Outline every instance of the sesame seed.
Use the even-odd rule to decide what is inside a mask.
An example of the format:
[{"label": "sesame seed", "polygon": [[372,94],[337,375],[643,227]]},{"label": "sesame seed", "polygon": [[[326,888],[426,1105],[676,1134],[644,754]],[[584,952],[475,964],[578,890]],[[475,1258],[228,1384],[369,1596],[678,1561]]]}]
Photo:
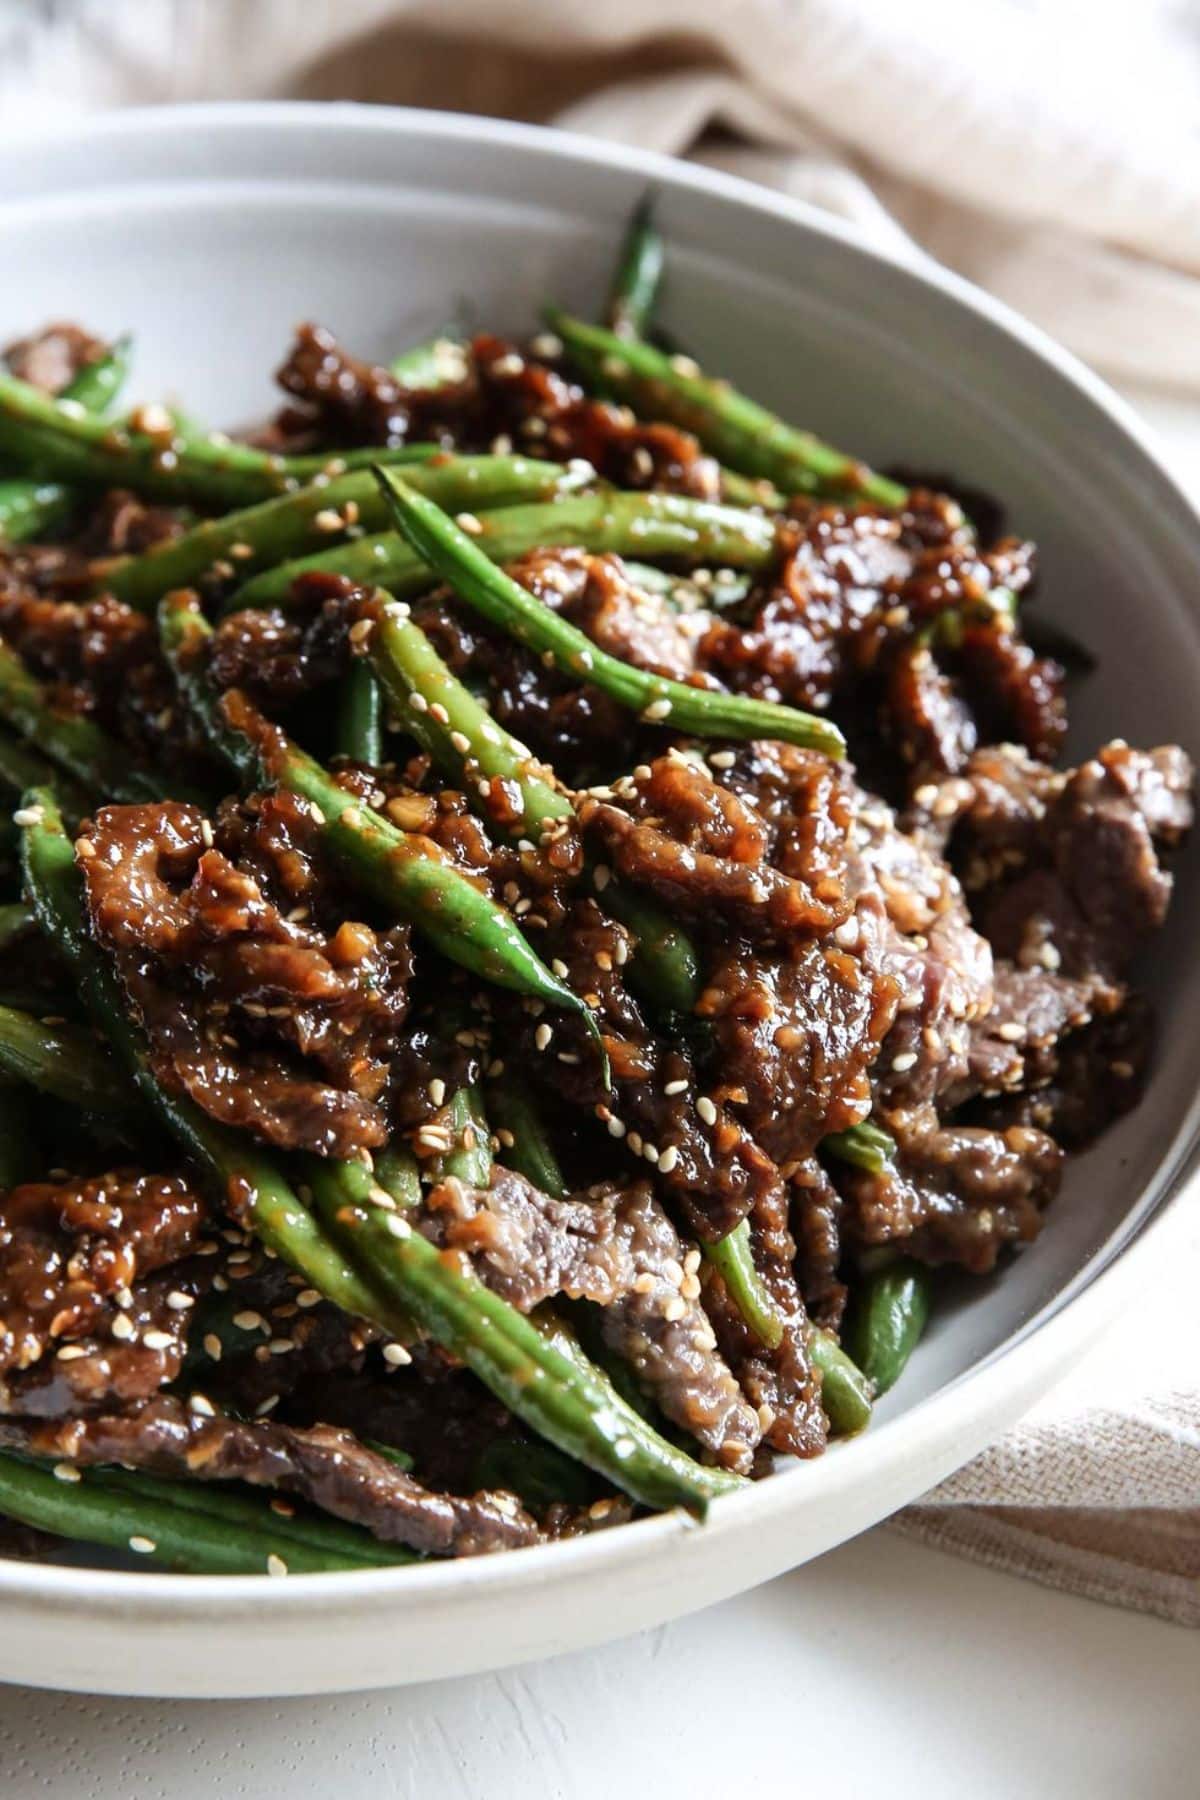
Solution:
[{"label": "sesame seed", "polygon": [[396,1214],[390,1214],[384,1220],[385,1229],[394,1237],[401,1240],[409,1238],[411,1234],[411,1228],[403,1218]]},{"label": "sesame seed", "polygon": [[703,1122],[711,1126],[715,1124],[717,1119],[717,1110],[713,1101],[708,1096],[701,1096],[696,1102],[696,1111]]},{"label": "sesame seed", "polygon": [[189,1396],[188,1405],[192,1412],[202,1417],[215,1417],[215,1409],[211,1401],[201,1393],[194,1393]]},{"label": "sesame seed", "polygon": [[341,516],[334,508],[324,508],[316,513],[313,520],[314,528],[323,533],[334,533],[340,531],[343,527],[343,521]]},{"label": "sesame seed", "polygon": [[13,813],[13,821],[20,827],[32,827],[41,824],[44,818],[43,808],[39,805],[34,805],[20,808]]},{"label": "sesame seed", "polygon": [[678,1164],[679,1158],[679,1152],[677,1147],[673,1145],[663,1150],[659,1156],[658,1165],[660,1173],[668,1174],[674,1170]]},{"label": "sesame seed", "polygon": [[269,1575],[273,1577],[285,1577],[288,1573],[288,1566],[284,1559],[274,1553],[270,1553],[267,1558],[267,1570]]},{"label": "sesame seed", "polygon": [[378,1183],[371,1183],[368,1189],[368,1198],[372,1204],[386,1211],[395,1210],[396,1203],[394,1197]]},{"label": "sesame seed", "polygon": [[222,1358],[223,1348],[220,1338],[214,1333],[207,1333],[203,1339],[203,1347],[209,1358],[215,1362],[219,1362]]},{"label": "sesame seed", "polygon": [[710,754],[708,760],[711,766],[722,770],[726,770],[733,767],[736,761],[736,754],[731,751],[719,751]]},{"label": "sesame seed", "polygon": [[276,1393],[266,1398],[255,1410],[254,1417],[259,1418],[267,1416],[279,1403],[280,1395]]},{"label": "sesame seed", "polygon": [[665,1096],[674,1096],[686,1092],[689,1084],[686,1078],[679,1078],[665,1084],[663,1091]]},{"label": "sesame seed", "polygon": [[663,1308],[663,1318],[670,1323],[678,1322],[687,1314],[687,1304],[680,1294],[676,1294],[669,1299]]},{"label": "sesame seed", "polygon": [[143,1535],[136,1534],[129,1537],[128,1543],[131,1550],[139,1554],[153,1554],[157,1548],[155,1541]]},{"label": "sesame seed", "polygon": [[564,348],[562,341],[556,334],[548,331],[539,334],[532,339],[530,347],[537,357],[546,360],[554,360],[561,356]]},{"label": "sesame seed", "polygon": [[636,1277],[632,1284],[632,1289],[636,1294],[647,1295],[653,1292],[657,1284],[655,1276],[649,1272],[644,1272]]},{"label": "sesame seed", "polygon": [[553,1034],[551,1026],[543,1021],[537,1028],[534,1039],[536,1048],[540,1051],[544,1051],[550,1044]]},{"label": "sesame seed", "polygon": [[617,1139],[623,1138],[626,1133],[626,1127],[623,1121],[614,1115],[607,1119],[607,1128],[609,1135]]},{"label": "sesame seed", "polygon": [[1007,1042],[1015,1043],[1023,1040],[1024,1032],[1022,1026],[1014,1021],[1007,1021],[998,1027],[997,1036]]},{"label": "sesame seed", "polygon": [[657,722],[662,721],[669,717],[672,711],[672,701],[668,698],[662,697],[653,701],[643,709],[641,716],[646,722]]},{"label": "sesame seed", "polygon": [[460,512],[455,517],[455,522],[461,530],[471,535],[479,535],[483,529],[482,523],[477,516],[469,512]]},{"label": "sesame seed", "polygon": [[268,1348],[271,1355],[281,1355],[290,1353],[296,1349],[295,1340],[286,1338],[278,1338],[271,1341]]},{"label": "sesame seed", "polygon": [[322,1297],[319,1291],[310,1287],[299,1291],[296,1296],[296,1304],[303,1309],[309,1309],[319,1304]]},{"label": "sesame seed", "polygon": [[112,1322],[111,1333],[114,1338],[123,1341],[130,1341],[136,1337],[136,1330],[131,1320],[125,1312],[119,1312]]},{"label": "sesame seed", "polygon": [[75,1344],[68,1344],[60,1348],[56,1354],[56,1360],[68,1361],[77,1360],[88,1355],[89,1351],[87,1346]]},{"label": "sesame seed", "polygon": [[657,1147],[651,1143],[643,1143],[642,1154],[644,1159],[654,1164],[659,1163],[659,1151]]},{"label": "sesame seed", "polygon": [[408,699],[408,703],[411,709],[420,713],[426,713],[429,709],[429,704],[423,695],[418,692],[413,692]]},{"label": "sesame seed", "polygon": [[452,745],[460,755],[468,755],[471,749],[471,742],[468,736],[461,731],[456,730],[451,732],[450,739]]},{"label": "sesame seed", "polygon": [[905,1052],[897,1055],[891,1061],[891,1070],[898,1073],[905,1072],[914,1067],[918,1061],[917,1052]]},{"label": "sesame seed", "polygon": [[172,1290],[167,1297],[167,1304],[170,1309],[176,1311],[185,1311],[189,1309],[195,1304],[194,1297],[179,1290]]},{"label": "sesame seed", "polygon": [[569,975],[569,969],[565,962],[558,958],[554,958],[551,962],[551,966],[553,973],[561,979],[566,980]]},{"label": "sesame seed", "polygon": [[1042,945],[1039,959],[1043,967],[1051,971],[1057,970],[1061,965],[1061,954],[1053,944],[1047,942]]},{"label": "sesame seed", "polygon": [[411,1353],[400,1343],[388,1343],[383,1347],[382,1354],[385,1362],[394,1367],[404,1366],[412,1363]]}]

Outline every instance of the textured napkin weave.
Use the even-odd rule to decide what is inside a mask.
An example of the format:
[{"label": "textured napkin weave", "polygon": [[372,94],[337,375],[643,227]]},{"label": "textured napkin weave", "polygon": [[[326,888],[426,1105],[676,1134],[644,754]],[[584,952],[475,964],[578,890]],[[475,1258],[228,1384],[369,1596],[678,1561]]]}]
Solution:
[{"label": "textured napkin weave", "polygon": [[[720,166],[837,212],[902,254],[932,254],[1008,300],[1112,375],[1200,395],[1200,31],[1179,0],[1142,0],[1133,30],[1127,11],[1078,0],[914,0],[893,8],[868,0],[399,0],[29,0],[0,9],[0,123],[45,125],[49,114],[124,104],[279,96],[409,103],[540,120]],[[1010,1435],[900,1517],[895,1528],[1016,1573],[1194,1625],[1200,1621],[1200,1245],[1187,1241],[1196,1202],[1185,1197],[1146,1260],[1152,1329],[1136,1307],[1105,1344]]]}]

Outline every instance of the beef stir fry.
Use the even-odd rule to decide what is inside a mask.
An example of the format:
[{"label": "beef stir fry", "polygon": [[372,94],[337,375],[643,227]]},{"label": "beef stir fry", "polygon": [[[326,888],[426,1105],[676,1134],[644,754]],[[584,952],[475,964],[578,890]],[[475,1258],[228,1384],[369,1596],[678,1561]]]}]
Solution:
[{"label": "beef stir fry", "polygon": [[529,341],[436,342],[377,367],[305,325],[280,370],[283,410],[239,439],[208,432],[159,405],[116,411],[130,350],[61,323],[8,348],[0,389],[0,777],[9,796],[0,909],[0,1506],[8,1554],[48,1554],[63,1537],[178,1570],[285,1574],[497,1551],[610,1527],[649,1507],[693,1510],[863,1427],[915,1347],[949,1270],[985,1276],[1039,1236],[1069,1156],[1139,1099],[1153,1024],[1132,969],[1170,904],[1169,854],[1190,826],[1192,769],[1180,748],[1111,742],[1066,768],[1066,670],[1026,638],[1036,555],[977,504],[877,472],[788,425],[656,343],[652,307],[662,245],[640,209],[602,327],[552,311]]}]

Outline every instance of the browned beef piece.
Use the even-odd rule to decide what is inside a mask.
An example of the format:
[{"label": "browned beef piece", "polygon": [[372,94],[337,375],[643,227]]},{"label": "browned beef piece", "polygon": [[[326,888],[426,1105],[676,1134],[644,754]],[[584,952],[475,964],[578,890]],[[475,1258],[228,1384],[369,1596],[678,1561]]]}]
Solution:
[{"label": "browned beef piece", "polygon": [[[259,703],[270,707],[287,706],[313,689],[336,678],[348,665],[347,623],[336,599],[314,612],[302,606],[245,610],[230,614],[219,623],[213,635],[210,668],[213,680],[221,689],[243,689]],[[324,577],[316,584],[309,579],[314,598],[325,589]],[[343,590],[348,599],[359,593],[347,583]]]},{"label": "browned beef piece", "polygon": [[821,1164],[813,1157],[792,1177],[792,1217],[796,1248],[795,1269],[797,1284],[807,1312],[820,1326],[837,1330],[846,1304],[847,1290],[839,1275],[841,1260],[841,1195]]},{"label": "browned beef piece", "polygon": [[105,494],[91,515],[77,541],[80,550],[96,558],[116,557],[139,554],[181,536],[188,527],[186,515],[180,510],[149,505],[129,491],[118,489]]},{"label": "browned beef piece", "polygon": [[495,336],[480,335],[471,343],[467,376],[461,384],[412,396],[410,436],[443,440],[466,449],[513,449],[562,461],[585,459],[604,480],[625,489],[658,489],[716,500],[720,493],[719,467],[692,435],[668,424],[640,422],[627,408],[585,396],[580,387],[536,357]]},{"label": "browned beef piece", "polygon": [[236,1480],[301,1497],[338,1517],[363,1526],[385,1541],[402,1543],[429,1555],[473,1555],[525,1545],[537,1540],[537,1526],[510,1495],[481,1493],[470,1499],[432,1493],[407,1473],[342,1430],[322,1425],[301,1429],[266,1421],[248,1422],[196,1412],[177,1400],[164,1396],[130,1405],[126,1410],[29,1428],[0,1420],[0,1444],[84,1466],[113,1462],[163,1475],[196,1480]]},{"label": "browned beef piece", "polygon": [[54,322],[29,337],[9,344],[4,352],[4,359],[12,373],[46,393],[57,396],[86,367],[99,360],[107,353],[108,345],[71,322]]},{"label": "browned beef piece", "polygon": [[973,622],[964,628],[956,660],[963,692],[978,724],[980,739],[1015,738],[1037,759],[1051,763],[1061,751],[1066,736],[1067,722],[1063,667],[1052,658],[1039,655],[1023,641],[1007,619],[1000,617],[989,623]]},{"label": "browned beef piece", "polygon": [[[110,1325],[119,1300],[153,1272],[192,1253],[202,1235],[207,1209],[182,1177],[140,1174],[127,1168],[89,1179],[23,1184],[0,1196],[0,1376],[28,1369],[54,1349],[92,1335],[100,1324]],[[64,1370],[76,1359],[69,1355]]]},{"label": "browned beef piece", "polygon": [[[312,922],[312,869],[304,806],[281,794],[254,802],[258,877],[233,863],[196,807],[173,804],[102,808],[77,845],[95,934],[114,954],[128,995],[150,1038],[156,1075],[172,1091],[184,1091],[211,1115],[278,1146],[343,1157],[387,1141],[388,1129],[381,1102],[404,1013],[410,964],[407,928],[378,933],[348,918],[327,933]],[[245,840],[244,822],[227,840],[234,853]],[[260,878],[268,867],[275,878],[267,889]]]},{"label": "browned beef piece", "polygon": [[964,858],[964,878],[974,895],[979,924],[999,953],[1023,967],[1045,966],[1100,989],[1106,983],[1116,992],[1138,946],[1165,918],[1172,882],[1159,863],[1155,844],[1173,847],[1191,822],[1191,762],[1174,746],[1140,752],[1119,741],[1063,777],[1035,777],[1019,757],[996,751],[963,772],[971,791],[951,840],[951,853]]},{"label": "browned beef piece", "polygon": [[[582,800],[577,813],[585,833],[600,843],[617,872],[685,915],[704,919],[718,913],[749,937],[787,940],[799,934],[826,931],[849,920],[852,905],[843,878],[848,805],[834,778],[810,784],[810,835],[805,846],[792,839],[787,874],[768,860],[773,835],[753,805],[678,752],[670,752],[615,783],[607,800],[593,793]],[[803,867],[803,849],[811,853]]]},{"label": "browned beef piece", "polygon": [[613,1090],[605,1089],[593,1045],[574,1019],[542,1017],[540,1003],[522,1006],[515,1014],[503,1054],[512,1061],[524,1056],[563,1099],[606,1122],[609,1131],[656,1168],[659,1189],[683,1214],[689,1226],[700,1238],[719,1239],[735,1226],[760,1196],[780,1183],[778,1168],[729,1110],[708,1096],[685,1044],[657,1036],[624,981],[632,941],[626,929],[603,916],[594,901],[577,901],[559,926],[546,933],[545,955],[562,960],[570,985],[592,1004],[610,1060]]},{"label": "browned beef piece", "polygon": [[930,647],[912,640],[898,646],[887,662],[885,698],[882,714],[884,727],[905,763],[916,769],[952,773],[962,768],[977,745],[978,731],[971,710],[949,676],[940,668]]},{"label": "browned beef piece", "polygon": [[176,688],[160,649],[154,621],[106,594],[81,602],[44,596],[22,582],[0,582],[0,633],[38,677],[49,684],[53,701],[65,711],[89,714],[143,755],[167,762],[185,778],[209,767],[200,729],[176,704]]},{"label": "browned beef piece", "polygon": [[784,1264],[761,1256],[756,1247],[756,1257],[785,1320],[781,1342],[769,1349],[746,1324],[727,1293],[722,1277],[711,1267],[705,1270],[704,1302],[722,1352],[737,1377],[738,1384],[756,1412],[764,1446],[781,1453],[804,1457],[818,1455],[825,1446],[827,1425],[820,1403],[820,1381],[807,1354],[808,1324],[791,1271]]},{"label": "browned beef piece", "polygon": [[1129,993],[1116,1013],[1096,1017],[1089,1023],[1043,1044],[1026,1057],[1022,1088],[998,1099],[977,1101],[969,1108],[971,1116],[993,1126],[1025,1125],[1049,1133],[1068,1150],[1083,1148],[1139,1102],[1143,1090],[1153,1041],[1151,1009],[1141,996]]},{"label": "browned beef piece", "polygon": [[522,1176],[497,1167],[487,1192],[450,1180],[433,1189],[426,1198],[422,1228],[437,1244],[466,1253],[484,1283],[524,1313],[560,1293],[601,1306],[604,1342],[631,1368],[668,1417],[692,1434],[726,1465],[746,1472],[760,1434],[756,1417],[715,1348],[713,1332],[699,1300],[699,1250],[686,1250],[646,1181],[624,1188],[600,1186],[558,1201],[543,1194]]},{"label": "browned beef piece", "polygon": [[895,1015],[898,986],[879,960],[879,903],[864,895],[858,911],[832,937],[793,945],[778,960],[767,960],[734,948],[716,961],[696,1012],[715,1023],[715,1065],[720,1077],[712,1092],[739,1118],[786,1175],[810,1157],[822,1137],[860,1121],[871,1108],[870,1070]]},{"label": "browned beef piece", "polygon": [[280,385],[309,411],[322,444],[376,444],[384,446],[402,443],[408,434],[409,408],[401,386],[387,369],[363,361],[347,353],[328,330],[312,323],[301,325],[288,358],[276,374]]},{"label": "browned beef piece", "polygon": [[935,1264],[957,1263],[976,1275],[991,1271],[1003,1246],[1030,1242],[1040,1230],[1043,1210],[1056,1193],[1061,1174],[1062,1150],[1041,1131],[1017,1125],[1000,1132],[972,1126],[941,1125],[929,1106],[905,1114],[884,1114],[882,1120],[898,1141],[896,1163],[880,1174],[847,1167],[836,1172],[846,1205],[842,1220],[848,1239],[863,1246],[893,1244],[919,1259]]},{"label": "browned beef piece", "polygon": [[1107,986],[1072,980],[1039,966],[1023,969],[1001,960],[994,967],[993,1003],[989,1011],[970,1026],[966,1069],[953,1084],[942,1082],[941,1104],[950,1110],[977,1093],[987,1097],[1044,1085],[1056,1066],[1060,1039],[1088,1025],[1097,1006],[1105,1012],[1120,1004],[1122,996]]}]

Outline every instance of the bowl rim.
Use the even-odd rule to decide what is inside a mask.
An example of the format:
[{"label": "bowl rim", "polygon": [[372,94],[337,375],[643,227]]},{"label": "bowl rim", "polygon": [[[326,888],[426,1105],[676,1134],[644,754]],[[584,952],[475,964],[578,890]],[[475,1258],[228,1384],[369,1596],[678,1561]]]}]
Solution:
[{"label": "bowl rim", "polygon": [[[717,196],[790,228],[832,240],[938,293],[1017,342],[1063,377],[1122,433],[1200,533],[1200,509],[1162,460],[1152,432],[1099,375],[1016,311],[914,249],[873,242],[854,225],[805,202],[720,171],[561,129],[457,113],[349,102],[253,101],[160,105],[50,121],[44,127],[0,132],[0,146],[17,149],[26,166],[44,143],[61,150],[98,141],[153,138],[188,128],[229,135],[283,127],[308,134],[334,131],[511,149],[586,167],[625,171],[666,188]],[[816,1499],[834,1503],[896,1462],[915,1467],[952,1438],[957,1468],[982,1446],[977,1425],[1015,1392],[1032,1402],[1087,1348],[1141,1283],[1182,1217],[1178,1197],[1200,1158],[1200,1126],[1165,1157],[1128,1209],[1143,1214],[1127,1235],[1108,1245],[1007,1342],[910,1409],[802,1468],[786,1469],[720,1501],[702,1530],[705,1538],[726,1537]],[[290,1575],[285,1579],[100,1570],[0,1560],[0,1599],[57,1614],[69,1605],[81,1619],[136,1614],[146,1619],[238,1623],[269,1607],[276,1619],[339,1610],[349,1602],[361,1611],[386,1610],[405,1595],[423,1601],[484,1590],[497,1600],[570,1569],[578,1577],[657,1555],[695,1523],[677,1510],[648,1516],[612,1531],[492,1556],[350,1572]],[[0,193],[0,220],[12,201]]]}]

